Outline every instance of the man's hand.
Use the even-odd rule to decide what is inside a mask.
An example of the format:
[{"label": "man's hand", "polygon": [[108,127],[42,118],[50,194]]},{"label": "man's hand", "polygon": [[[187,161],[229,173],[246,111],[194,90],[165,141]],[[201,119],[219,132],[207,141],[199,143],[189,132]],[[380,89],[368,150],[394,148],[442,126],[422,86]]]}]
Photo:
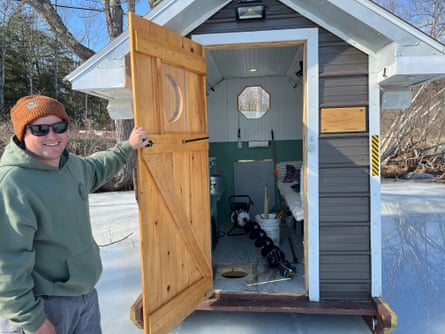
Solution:
[{"label": "man's hand", "polygon": [[148,138],[146,131],[141,127],[139,126],[135,126],[132,131],[129,137],[129,142],[132,148],[135,150],[146,146],[149,141]]},{"label": "man's hand", "polygon": [[47,319],[46,319],[44,323],[42,325],[35,333],[36,334],[56,334],[56,332],[55,328],[51,322]]}]

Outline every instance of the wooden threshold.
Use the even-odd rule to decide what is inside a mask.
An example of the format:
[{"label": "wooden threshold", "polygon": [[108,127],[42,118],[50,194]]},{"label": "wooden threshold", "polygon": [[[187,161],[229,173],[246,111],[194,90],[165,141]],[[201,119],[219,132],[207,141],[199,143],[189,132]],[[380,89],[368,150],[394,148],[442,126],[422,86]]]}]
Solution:
[{"label": "wooden threshold", "polygon": [[[248,293],[244,293],[214,291],[213,295],[198,306],[196,310],[204,311],[237,312],[278,312],[323,315],[350,315],[363,317],[373,334],[387,334],[392,332],[397,325],[397,316],[388,305],[384,302],[383,298],[371,298],[368,300],[328,300],[317,302],[310,302],[306,294],[296,295],[287,295]],[[131,308],[131,318],[138,328],[143,328],[143,319],[142,298],[140,295]]]},{"label": "wooden threshold", "polygon": [[225,311],[234,312],[238,311],[251,312],[285,312],[290,313],[313,314],[347,315],[376,316],[377,312],[375,307],[371,301],[340,301],[336,300],[316,302],[310,302],[306,294],[298,295],[287,295],[248,293],[225,292],[215,291],[213,295],[198,306],[197,310],[210,311]]}]

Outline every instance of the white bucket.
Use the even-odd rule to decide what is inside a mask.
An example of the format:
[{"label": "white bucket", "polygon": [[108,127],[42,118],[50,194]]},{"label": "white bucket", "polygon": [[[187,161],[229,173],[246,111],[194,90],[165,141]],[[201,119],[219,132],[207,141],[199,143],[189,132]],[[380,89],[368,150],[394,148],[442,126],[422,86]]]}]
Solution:
[{"label": "white bucket", "polygon": [[276,246],[280,246],[280,219],[276,218],[276,214],[271,213],[270,212],[268,220],[264,218],[264,214],[259,214],[255,216],[256,221],[260,226],[272,240]]}]

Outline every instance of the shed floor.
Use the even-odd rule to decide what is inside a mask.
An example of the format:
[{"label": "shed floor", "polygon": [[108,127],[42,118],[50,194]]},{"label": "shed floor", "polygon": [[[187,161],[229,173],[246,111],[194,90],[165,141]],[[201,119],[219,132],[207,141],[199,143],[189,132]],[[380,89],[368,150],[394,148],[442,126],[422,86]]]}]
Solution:
[{"label": "shed floor", "polygon": [[[302,236],[292,224],[288,229],[298,261],[298,263],[293,262],[293,258],[289,242],[286,235],[283,230],[285,222],[281,223],[281,241],[279,247],[284,252],[286,260],[296,268],[296,274],[291,279],[285,280],[286,278],[281,274],[277,268],[271,268],[268,263],[267,259],[261,253],[261,248],[255,247],[255,240],[251,240],[248,234],[240,235],[228,235],[228,231],[234,226],[230,222],[219,225],[219,237],[212,254],[214,277],[214,290],[228,292],[265,292],[270,293],[301,294],[305,293],[304,282],[303,245],[302,240]],[[235,271],[235,278],[224,278],[221,273]],[[236,272],[246,272],[247,276],[237,278]],[[232,232],[242,232],[242,229],[237,229]]]}]

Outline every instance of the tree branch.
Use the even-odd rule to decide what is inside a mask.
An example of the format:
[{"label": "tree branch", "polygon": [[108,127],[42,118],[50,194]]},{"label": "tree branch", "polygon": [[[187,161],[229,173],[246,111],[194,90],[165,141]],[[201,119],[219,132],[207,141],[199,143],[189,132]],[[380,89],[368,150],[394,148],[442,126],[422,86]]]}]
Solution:
[{"label": "tree branch", "polygon": [[29,5],[35,9],[45,21],[53,32],[57,35],[59,39],[66,47],[70,49],[82,60],[86,60],[96,53],[94,51],[86,47],[77,41],[74,37],[68,30],[66,26],[54,8],[51,4],[49,0],[24,0],[23,2]]}]

